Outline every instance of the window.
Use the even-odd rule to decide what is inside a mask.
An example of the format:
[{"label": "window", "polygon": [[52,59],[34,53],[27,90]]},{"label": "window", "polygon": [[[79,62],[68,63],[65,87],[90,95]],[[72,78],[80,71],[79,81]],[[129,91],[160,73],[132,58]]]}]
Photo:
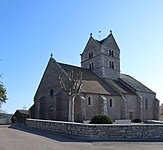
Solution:
[{"label": "window", "polygon": [[113,106],[113,102],[111,98],[109,103],[110,105],[111,108]]},{"label": "window", "polygon": [[49,106],[49,110],[48,108],[49,111],[53,111],[53,106]]},{"label": "window", "polygon": [[110,49],[109,48],[108,54],[109,52],[109,56],[114,57],[114,51]]},{"label": "window", "polygon": [[114,57],[114,53],[112,49],[111,56]]},{"label": "window", "polygon": [[53,98],[54,94],[54,92],[52,88],[49,93],[51,98]]},{"label": "window", "polygon": [[145,108],[148,109],[148,99],[146,97],[145,102]]},{"label": "window", "polygon": [[94,69],[94,63],[90,63],[89,65],[89,69],[92,70]]},{"label": "window", "polygon": [[114,69],[114,61],[112,61],[112,69]]},{"label": "window", "polygon": [[89,68],[91,71],[91,64],[89,64]]},{"label": "window", "polygon": [[88,55],[89,59],[90,59],[94,57],[94,54],[92,50],[90,53],[89,51],[89,57]]},{"label": "window", "polygon": [[114,69],[115,68],[114,63],[114,61],[109,61],[109,68]]},{"label": "window", "polygon": [[94,63],[91,63],[91,68],[93,71],[94,67]]},{"label": "window", "polygon": [[112,68],[112,61],[109,61],[109,68]]},{"label": "window", "polygon": [[91,53],[91,58],[93,58],[94,57],[93,50]]},{"label": "window", "polygon": [[89,59],[91,59],[91,53],[89,51]]},{"label": "window", "polygon": [[91,97],[88,97],[88,104],[90,107],[91,103]]},{"label": "window", "polygon": [[110,57],[112,52],[110,48],[109,50],[109,55]]}]

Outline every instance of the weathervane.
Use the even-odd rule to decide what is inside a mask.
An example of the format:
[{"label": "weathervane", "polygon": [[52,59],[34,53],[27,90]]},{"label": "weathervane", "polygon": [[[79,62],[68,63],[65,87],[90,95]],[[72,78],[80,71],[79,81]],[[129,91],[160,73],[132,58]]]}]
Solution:
[{"label": "weathervane", "polygon": [[101,31],[99,31],[99,41],[101,38]]}]

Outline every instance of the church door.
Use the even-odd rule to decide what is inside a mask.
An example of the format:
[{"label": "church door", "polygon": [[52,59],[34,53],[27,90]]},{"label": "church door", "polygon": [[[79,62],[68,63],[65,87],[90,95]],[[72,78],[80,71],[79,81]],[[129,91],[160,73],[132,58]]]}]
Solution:
[{"label": "church door", "polygon": [[50,106],[48,110],[48,119],[50,120],[54,120],[54,110],[52,106]]},{"label": "church door", "polygon": [[44,118],[45,116],[45,105],[43,100],[40,101],[39,115],[39,119],[46,119]]},{"label": "church door", "polygon": [[130,110],[129,114],[129,118],[132,122],[133,114]]}]

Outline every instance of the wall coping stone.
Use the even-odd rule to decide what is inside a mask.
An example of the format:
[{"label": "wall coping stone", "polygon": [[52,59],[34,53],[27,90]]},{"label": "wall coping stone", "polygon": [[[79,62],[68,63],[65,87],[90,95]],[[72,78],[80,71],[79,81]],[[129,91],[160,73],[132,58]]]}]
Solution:
[{"label": "wall coping stone", "polygon": [[116,141],[119,140],[130,141],[137,140],[141,140],[150,141],[148,140],[157,141],[163,141],[163,124],[144,124],[140,123],[128,124],[88,124],[71,122],[59,121],[46,120],[34,119],[27,118],[25,121],[27,127],[35,129],[39,129],[43,131],[51,131],[56,134],[66,135],[71,136],[78,138],[81,138],[91,140],[112,140]]},{"label": "wall coping stone", "polygon": [[52,122],[57,123],[70,124],[75,125],[90,126],[163,126],[163,124],[158,124],[160,123],[156,124],[150,124],[146,123],[148,124],[142,123],[138,123],[124,124],[88,124],[84,123],[70,122],[60,121],[48,120],[36,119],[26,118],[26,120],[28,120],[40,122]]}]

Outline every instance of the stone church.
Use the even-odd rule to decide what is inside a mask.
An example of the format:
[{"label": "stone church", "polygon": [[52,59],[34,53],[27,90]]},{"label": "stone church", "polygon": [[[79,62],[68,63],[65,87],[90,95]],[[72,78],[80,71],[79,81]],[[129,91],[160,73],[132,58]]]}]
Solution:
[{"label": "stone church", "polygon": [[82,72],[82,81],[81,90],[80,94],[75,97],[74,106],[74,117],[76,122],[82,122],[90,119],[97,114],[107,114],[111,116],[113,120],[129,119],[132,121],[135,119],[141,119],[142,121],[149,120],[159,120],[159,100],[156,99],[156,93],[154,92],[137,80],[129,75],[120,73],[120,50],[111,31],[110,30],[110,34],[104,39],[99,41],[93,38],[92,33],[81,55],[81,67],[60,63],[51,57],[49,61],[38,88],[34,97],[34,103],[30,110],[30,114],[32,118],[64,121],[68,120],[69,107],[68,96],[61,88],[58,78],[60,71],[64,75],[65,79],[72,70],[74,74],[78,74],[79,71]]}]

